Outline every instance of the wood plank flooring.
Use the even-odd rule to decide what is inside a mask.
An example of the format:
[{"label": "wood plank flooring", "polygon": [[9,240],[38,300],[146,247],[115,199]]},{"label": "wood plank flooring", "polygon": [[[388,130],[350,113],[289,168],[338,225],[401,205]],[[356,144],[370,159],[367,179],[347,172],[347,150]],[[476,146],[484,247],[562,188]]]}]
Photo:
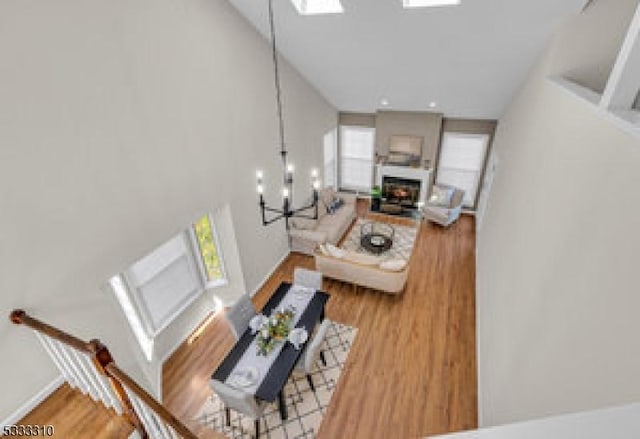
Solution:
[{"label": "wood plank flooring", "polygon": [[124,418],[119,416],[113,411],[108,409],[101,403],[96,402],[88,396],[81,393],[65,383],[30,413],[21,420],[18,424],[27,425],[54,425],[54,438],[81,438],[102,439],[127,438],[133,430],[129,423]]},{"label": "wood plank flooring", "polygon": [[[471,217],[463,217],[447,230],[422,222],[412,258],[409,279],[405,293],[396,297],[361,287],[355,294],[351,285],[326,279],[324,287],[331,296],[327,306],[327,317],[360,329],[317,437],[323,439],[350,438],[416,438],[477,427],[477,392],[475,346],[475,224]],[[165,364],[163,382],[165,403],[180,419],[188,420],[194,416],[210,393],[208,382],[210,375],[234,343],[232,336],[223,321],[217,315],[199,339],[191,345],[183,344]],[[292,253],[274,273],[253,299],[259,310],[282,280],[291,280],[294,266],[314,267],[313,258]],[[404,223],[410,220],[379,216],[391,222]],[[365,215],[367,205],[359,205],[360,214]]]},{"label": "wood plank flooring", "polygon": [[[447,230],[422,222],[412,258],[407,289],[399,297],[361,288],[355,294],[351,285],[325,279],[325,288],[331,296],[327,306],[327,318],[359,328],[359,332],[317,437],[321,439],[356,438],[416,438],[477,427],[477,398],[475,339],[475,229],[472,217],[463,217]],[[163,377],[164,401],[170,410],[194,429],[201,438],[219,438],[223,436],[189,422],[210,394],[208,380],[213,371],[233,344],[233,338],[220,316],[216,316],[200,337],[193,344],[184,343],[165,364]],[[121,418],[65,385],[20,422],[27,424],[55,424],[57,437],[82,438],[127,438],[130,430]],[[282,280],[291,280],[294,266],[314,267],[313,258],[293,253],[278,268],[253,299],[259,310]],[[367,205],[359,202],[359,215],[366,215]],[[391,222],[405,223],[409,220],[383,216]]]}]

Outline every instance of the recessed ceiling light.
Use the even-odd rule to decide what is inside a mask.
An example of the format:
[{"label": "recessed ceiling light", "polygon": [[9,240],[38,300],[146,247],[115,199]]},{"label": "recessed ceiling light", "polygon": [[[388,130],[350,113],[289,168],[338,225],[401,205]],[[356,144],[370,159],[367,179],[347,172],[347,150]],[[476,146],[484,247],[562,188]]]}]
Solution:
[{"label": "recessed ceiling light", "polygon": [[432,102],[429,103],[429,108],[435,108],[437,105],[437,103],[432,101]]},{"label": "recessed ceiling light", "polygon": [[461,0],[403,0],[403,7],[406,8],[430,7],[447,6],[459,5],[461,2]]},{"label": "recessed ceiling light", "polygon": [[380,102],[381,105],[384,106],[388,106],[389,104],[389,103],[388,99],[384,98],[382,98]]},{"label": "recessed ceiling light", "polygon": [[302,15],[330,14],[339,13],[343,13],[344,9],[340,1],[341,0],[291,0],[298,13]]}]

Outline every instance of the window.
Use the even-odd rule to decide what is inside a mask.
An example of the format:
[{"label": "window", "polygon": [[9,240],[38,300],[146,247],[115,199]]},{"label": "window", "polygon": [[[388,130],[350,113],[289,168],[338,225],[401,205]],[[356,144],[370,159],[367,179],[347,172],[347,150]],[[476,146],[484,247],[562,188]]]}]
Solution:
[{"label": "window", "polygon": [[330,187],[337,188],[337,140],[336,129],[333,129],[325,133],[323,141],[324,151],[324,187]]},{"label": "window", "polygon": [[213,226],[212,218],[208,215],[204,215],[194,223],[192,228],[194,240],[195,240],[201,267],[206,286],[215,286],[226,283],[226,278],[219,250],[218,240]]},{"label": "window", "polygon": [[358,191],[370,191],[373,177],[373,163],[374,149],[375,129],[366,127],[352,126],[340,126],[340,164],[341,168],[340,179],[340,188]]},{"label": "window", "polygon": [[109,283],[147,360],[151,361],[153,354],[154,339],[164,329],[208,288],[226,284],[227,280],[214,223],[211,215],[204,215],[192,224],[188,229],[169,240],[133,264],[123,272],[111,278]]},{"label": "window", "polygon": [[474,208],[479,182],[482,172],[489,139],[489,134],[473,134],[444,132],[437,171],[436,183],[454,186],[465,191],[463,206],[469,208]]}]

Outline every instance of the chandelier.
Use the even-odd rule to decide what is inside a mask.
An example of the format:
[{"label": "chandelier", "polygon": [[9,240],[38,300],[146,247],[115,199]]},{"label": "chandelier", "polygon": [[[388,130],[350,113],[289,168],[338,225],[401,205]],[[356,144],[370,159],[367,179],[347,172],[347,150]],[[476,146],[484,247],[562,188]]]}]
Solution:
[{"label": "chandelier", "polygon": [[[264,175],[262,171],[257,171],[257,189],[263,225],[266,226],[281,219],[285,220],[286,228],[289,229],[289,217],[300,217],[312,219],[318,219],[318,191],[320,184],[318,177],[318,172],[315,168],[311,172],[311,184],[312,194],[311,201],[308,205],[298,208],[292,207],[294,165],[288,162],[288,152],[286,148],[280,81],[273,12],[273,0],[268,0],[268,9],[272,55],[274,70],[275,94],[278,120],[279,124],[279,154],[282,160],[283,170],[282,207],[276,208],[268,206],[264,199]],[[302,213],[314,209],[312,215]]]}]

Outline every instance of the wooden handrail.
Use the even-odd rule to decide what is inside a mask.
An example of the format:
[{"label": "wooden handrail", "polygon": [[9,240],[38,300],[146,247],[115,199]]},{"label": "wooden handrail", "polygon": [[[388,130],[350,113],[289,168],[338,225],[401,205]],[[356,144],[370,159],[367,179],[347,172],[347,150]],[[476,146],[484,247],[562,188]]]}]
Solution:
[{"label": "wooden handrail", "polygon": [[189,430],[186,426],[150,395],[114,363],[112,362],[105,366],[107,373],[115,378],[126,387],[133,392],[148,406],[167,424],[171,426],[178,434],[187,439],[197,439],[197,436]]},{"label": "wooden handrail", "polygon": [[95,367],[98,372],[107,377],[120,403],[125,417],[133,427],[137,430],[142,439],[148,438],[148,435],[140,419],[136,413],[130,400],[126,392],[120,383],[113,377],[107,373],[105,366],[113,363],[113,359],[108,349],[100,341],[96,339],[86,342],[65,332],[43,322],[28,315],[24,310],[16,309],[11,312],[10,319],[14,324],[27,326],[47,336],[90,356]]},{"label": "wooden handrail", "polygon": [[10,320],[15,324],[23,324],[56,340],[86,354],[93,355],[90,344],[82,340],[30,316],[24,311],[24,310],[19,309],[11,311]]}]

